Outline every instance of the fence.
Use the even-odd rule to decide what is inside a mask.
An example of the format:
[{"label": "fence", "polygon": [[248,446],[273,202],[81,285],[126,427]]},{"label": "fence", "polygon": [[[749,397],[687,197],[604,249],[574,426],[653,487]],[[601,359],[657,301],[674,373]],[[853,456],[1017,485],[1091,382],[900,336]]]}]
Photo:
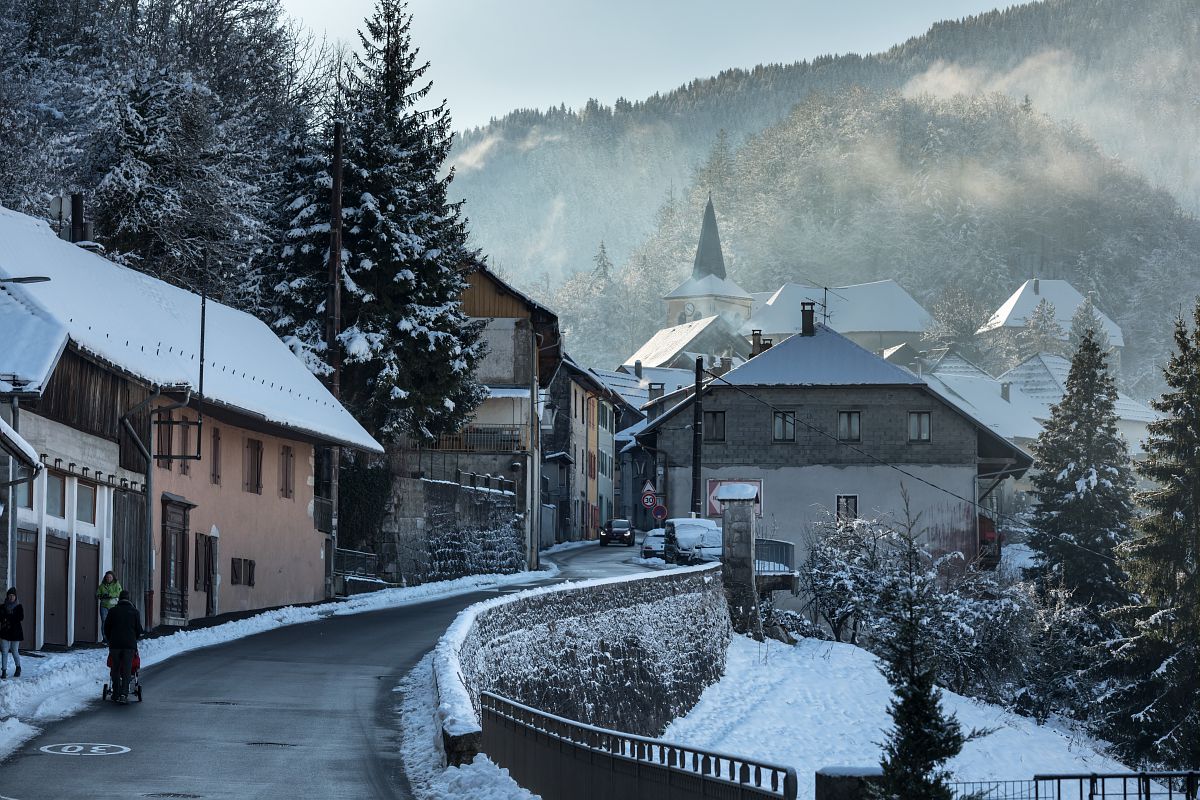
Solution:
[{"label": "fence", "polygon": [[482,721],[482,748],[497,764],[508,769],[519,785],[550,800],[610,800],[614,797],[634,797],[644,800],[683,800],[687,798],[721,798],[725,800],[795,800],[798,789],[797,773],[790,768],[682,746],[583,724],[516,703],[486,691],[479,696]]},{"label": "fence", "polygon": [[523,425],[472,424],[457,432],[443,435],[424,447],[429,450],[489,453],[519,452],[528,450],[529,426]]},{"label": "fence", "polygon": [[377,564],[378,556],[373,553],[337,548],[335,552],[334,573],[338,575],[347,575],[367,577],[375,577],[377,573]]},{"label": "fence", "polygon": [[955,797],[965,799],[994,800],[1197,800],[1200,783],[1200,772],[1145,772],[1139,773],[1037,775],[1030,781],[954,783]]},{"label": "fence", "polygon": [[755,549],[755,574],[771,574],[783,572],[792,572],[795,568],[795,545],[791,542],[773,539],[757,538],[754,543]]}]

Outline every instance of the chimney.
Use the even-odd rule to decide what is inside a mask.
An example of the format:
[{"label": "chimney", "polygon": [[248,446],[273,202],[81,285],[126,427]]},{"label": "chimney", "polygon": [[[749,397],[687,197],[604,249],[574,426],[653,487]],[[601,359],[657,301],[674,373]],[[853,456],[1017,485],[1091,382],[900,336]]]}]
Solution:
[{"label": "chimney", "polygon": [[764,352],[769,349],[773,346],[773,339],[763,339],[761,346],[761,351]]},{"label": "chimney", "polygon": [[1011,382],[1002,382],[1001,385],[1001,396],[1004,401],[1010,402]]},{"label": "chimney", "polygon": [[641,359],[634,361],[634,373],[636,377],[640,380],[643,376],[643,365]]},{"label": "chimney", "polygon": [[1033,279],[1033,292],[1035,296],[1040,295],[1040,279]]},{"label": "chimney", "polygon": [[648,390],[648,401],[655,404],[649,406],[647,410],[649,420],[653,421],[660,413],[660,404],[654,402],[664,397],[665,385],[660,382],[650,382]]},{"label": "chimney", "polygon": [[722,375],[729,372],[732,368],[732,356],[722,356],[720,360],[720,365],[719,370]]},{"label": "chimney", "polygon": [[812,337],[815,333],[815,324],[814,320],[815,312],[815,303],[811,301],[804,301],[801,303],[802,313],[802,323],[801,336]]},{"label": "chimney", "polygon": [[752,330],[751,339],[751,357],[758,355],[762,350],[762,330]]},{"label": "chimney", "polygon": [[75,243],[85,240],[84,208],[84,199],[83,194],[79,192],[71,193],[71,225],[70,242]]}]

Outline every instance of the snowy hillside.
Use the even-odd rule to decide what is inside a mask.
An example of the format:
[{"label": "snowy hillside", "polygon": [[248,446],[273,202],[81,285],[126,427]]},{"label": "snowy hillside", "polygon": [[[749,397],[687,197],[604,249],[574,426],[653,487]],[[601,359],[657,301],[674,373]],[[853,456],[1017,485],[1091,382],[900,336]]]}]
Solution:
[{"label": "snowy hillside", "polygon": [[[804,639],[793,648],[771,640],[762,645],[746,637],[735,637],[729,649],[726,676],[707,689],[692,712],[668,726],[662,739],[793,766],[799,774],[800,798],[812,798],[814,772],[829,766],[877,767],[881,743],[891,723],[886,711],[891,692],[870,653],[852,645]],[[957,780],[970,781],[1030,779],[1035,773],[1114,772],[1128,769],[1096,752],[1094,742],[1047,727],[1039,727],[1030,719],[944,691],[943,709],[956,714],[965,729],[995,729],[994,733],[971,743],[949,765]]]}]

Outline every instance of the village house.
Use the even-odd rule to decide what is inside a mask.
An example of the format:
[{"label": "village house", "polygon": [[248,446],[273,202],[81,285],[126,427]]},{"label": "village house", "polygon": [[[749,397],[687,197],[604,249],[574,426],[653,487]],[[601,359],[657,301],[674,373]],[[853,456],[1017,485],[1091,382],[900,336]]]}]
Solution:
[{"label": "village house", "polygon": [[[4,418],[33,447],[44,468],[18,488],[5,539],[11,573],[26,602],[28,640],[36,648],[98,639],[95,588],[102,572],[111,568],[145,613],[147,626],[180,625],[210,615],[315,601],[330,596],[337,529],[331,486],[331,448],[344,447],[377,453],[383,450],[268,327],[254,317],[122,266],[57,238],[44,222],[0,208],[0,355],[0,392]],[[30,276],[48,279],[34,284],[12,281]]]},{"label": "village house", "polygon": [[[721,509],[712,496],[725,482],[754,483],[760,490],[761,531],[765,536],[793,541],[803,552],[813,526],[836,518],[881,517],[903,522],[906,501],[935,550],[964,552],[969,558],[979,554],[988,498],[1005,479],[1022,475],[1033,461],[1027,453],[939,395],[911,371],[889,363],[814,319],[814,304],[806,303],[801,331],[721,377],[709,380],[703,393],[702,506],[704,516],[718,517]],[[691,510],[693,396],[687,396],[652,420],[635,438],[655,456],[654,470],[669,517],[686,516]]]},{"label": "village house", "polygon": [[[1062,332],[1062,342],[1066,342],[1069,336],[1073,317],[1086,298],[1066,280],[1033,278],[1025,281],[976,332],[986,341],[993,341],[997,336],[1018,334],[1024,329],[1033,313],[1041,302],[1046,301],[1054,308],[1054,320]],[[1098,308],[1093,307],[1093,312],[1112,349],[1110,365],[1114,370],[1119,368],[1121,353],[1124,347],[1123,331],[1115,322]]]}]

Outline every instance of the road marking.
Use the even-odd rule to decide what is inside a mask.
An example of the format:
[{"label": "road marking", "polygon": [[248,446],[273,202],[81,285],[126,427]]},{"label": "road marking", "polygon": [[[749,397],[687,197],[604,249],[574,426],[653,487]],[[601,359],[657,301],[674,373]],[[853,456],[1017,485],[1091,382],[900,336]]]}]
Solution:
[{"label": "road marking", "polygon": [[43,746],[38,749],[47,754],[78,756],[98,756],[124,754],[130,752],[131,748],[122,745],[99,743],[64,743]]}]

